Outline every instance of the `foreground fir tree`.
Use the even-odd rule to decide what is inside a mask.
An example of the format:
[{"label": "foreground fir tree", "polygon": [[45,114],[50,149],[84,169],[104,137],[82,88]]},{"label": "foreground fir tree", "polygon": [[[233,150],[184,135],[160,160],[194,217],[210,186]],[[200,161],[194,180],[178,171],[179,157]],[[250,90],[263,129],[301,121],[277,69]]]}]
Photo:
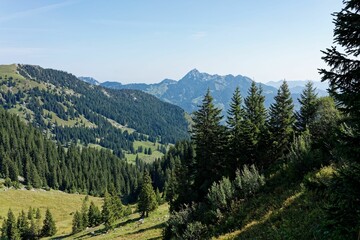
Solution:
[{"label": "foreground fir tree", "polygon": [[141,213],[141,217],[148,217],[149,212],[153,211],[158,207],[155,191],[154,191],[149,173],[146,171],[144,171],[142,184],[139,196],[138,207],[139,212]]},{"label": "foreground fir tree", "polygon": [[41,235],[44,237],[49,237],[55,235],[57,231],[55,222],[49,209],[47,209],[45,214],[45,218],[43,224],[42,230],[41,231]]},{"label": "foreground fir tree", "polygon": [[212,183],[221,179],[224,174],[226,175],[228,170],[226,159],[224,156],[227,143],[226,128],[220,123],[223,117],[221,114],[221,109],[215,107],[213,103],[213,99],[210,94],[210,90],[208,90],[198,111],[194,112],[194,117],[193,119],[194,123],[192,133],[192,139],[195,145],[196,158],[194,188],[197,190],[195,198],[197,201],[201,201],[205,197],[208,190]]},{"label": "foreground fir tree", "polygon": [[360,1],[356,0],[345,0],[343,9],[339,12],[333,14],[335,26],[334,33],[334,43],[342,48],[344,52],[340,52],[336,47],[332,47],[323,52],[325,56],[321,58],[327,63],[330,68],[329,70],[321,69],[322,81],[328,81],[330,86],[330,92],[334,97],[345,116],[342,127],[341,138],[339,142],[340,148],[340,158],[346,163],[342,168],[338,169],[338,173],[330,187],[331,199],[331,204],[328,210],[329,228],[333,232],[340,233],[344,239],[354,239],[359,238],[360,218],[360,133],[360,64],[359,56],[360,52]]},{"label": "foreground fir tree", "polygon": [[296,127],[297,131],[302,132],[306,130],[309,126],[315,119],[316,114],[317,110],[317,95],[315,91],[316,90],[313,86],[313,84],[310,80],[305,86],[305,88],[302,92],[299,99],[298,100],[301,106],[299,111],[295,113],[296,121]]},{"label": "foreground fir tree", "polygon": [[[245,112],[242,106],[242,100],[238,86],[233,95],[232,100],[230,104],[230,108],[228,111],[228,116],[227,123],[229,130],[229,150],[228,154],[230,159],[229,164],[230,162],[230,168],[234,169],[240,168],[244,164],[243,157],[244,152],[243,151],[244,144],[243,140],[244,128],[244,120]],[[233,178],[235,175],[235,170],[230,174]]]},{"label": "foreground fir tree", "polygon": [[277,96],[275,96],[275,102],[270,106],[269,113],[270,117],[269,119],[269,123],[270,139],[272,144],[271,149],[271,155],[272,159],[270,160],[275,161],[284,155],[290,144],[293,138],[293,129],[295,120],[293,112],[294,107],[290,91],[285,80],[278,90]]},{"label": "foreground fir tree", "polygon": [[248,96],[244,100],[245,105],[244,108],[245,112],[244,131],[243,139],[244,143],[244,150],[245,164],[254,164],[258,165],[261,160],[262,156],[265,155],[265,137],[264,137],[266,130],[265,122],[267,117],[266,107],[264,106],[265,98],[262,94],[262,89],[257,87],[255,82],[253,81],[248,91]]}]

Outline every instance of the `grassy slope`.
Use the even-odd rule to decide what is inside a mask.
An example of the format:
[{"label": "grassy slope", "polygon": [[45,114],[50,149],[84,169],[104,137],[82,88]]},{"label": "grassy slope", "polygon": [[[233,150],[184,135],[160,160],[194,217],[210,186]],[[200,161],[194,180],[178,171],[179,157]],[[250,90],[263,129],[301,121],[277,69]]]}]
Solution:
[{"label": "grassy slope", "polygon": [[[85,198],[85,195],[73,194],[68,194],[60,191],[28,190],[5,190],[4,188],[0,190],[0,216],[5,217],[7,216],[8,209],[11,208],[16,217],[23,210],[27,213],[30,206],[34,208],[40,208],[43,221],[46,209],[49,208],[53,215],[57,228],[57,234],[66,234],[71,233],[73,213],[77,210],[81,209],[83,199]],[[100,207],[102,206],[102,199],[89,196],[89,200],[93,202]],[[0,224],[2,224],[2,219],[0,219]]]},{"label": "grassy slope", "polygon": [[[134,213],[116,222],[114,230],[107,233],[103,231],[104,226],[100,226],[96,228],[86,230],[70,237],[74,239],[118,239],[123,240],[132,239],[132,240],[136,239],[140,240],[151,239],[161,239],[162,231],[164,224],[168,217],[168,204],[164,204],[159,206],[159,208],[152,213],[150,213],[149,217],[144,219],[144,223],[139,225],[139,213]],[[94,235],[91,234],[93,231]]]},{"label": "grassy slope", "polygon": [[[323,220],[324,212],[322,198],[317,192],[307,189],[300,183],[291,186],[284,184],[277,187],[272,191],[261,194],[242,209],[243,213],[242,216],[244,220],[239,225],[238,229],[213,239],[305,239],[324,239],[325,233],[320,231]],[[334,171],[332,167],[328,166],[321,169],[321,170],[311,174],[311,179],[315,180],[322,179],[329,179]]]},{"label": "grassy slope", "polygon": [[[129,163],[130,162],[135,163],[136,155],[138,155],[140,159],[141,159],[147,163],[152,162],[156,159],[160,158],[164,156],[164,154],[156,150],[159,145],[161,146],[161,144],[157,143],[154,146],[154,143],[149,141],[134,141],[134,147],[135,151],[137,150],[139,146],[142,146],[143,148],[143,153],[133,154],[126,153],[125,156]],[[150,147],[152,151],[152,155],[148,155],[144,154],[145,147],[147,149]]]}]

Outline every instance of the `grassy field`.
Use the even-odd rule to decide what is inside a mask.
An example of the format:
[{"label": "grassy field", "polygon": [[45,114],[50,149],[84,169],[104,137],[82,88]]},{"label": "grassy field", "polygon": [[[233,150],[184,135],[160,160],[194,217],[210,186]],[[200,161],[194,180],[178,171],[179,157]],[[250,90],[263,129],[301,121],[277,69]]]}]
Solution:
[{"label": "grassy field", "polygon": [[150,213],[148,218],[145,218],[143,224],[139,224],[140,217],[139,213],[134,213],[118,221],[115,225],[115,229],[106,233],[103,226],[100,226],[96,228],[88,229],[75,235],[66,237],[70,239],[105,239],[136,240],[150,240],[161,239],[162,234],[162,230],[164,226],[165,222],[168,218],[169,210],[168,204],[162,204],[158,209],[151,213]]},{"label": "grassy field", "polygon": [[[136,155],[138,155],[140,159],[141,159],[146,162],[152,162],[156,159],[160,158],[165,155],[163,153],[158,151],[157,148],[160,144],[161,147],[161,144],[157,143],[153,144],[155,143],[148,141],[134,141],[134,149],[136,150],[141,146],[143,147],[143,151],[142,153],[132,154],[126,153],[125,156],[128,162],[135,163]],[[145,147],[146,149],[151,148],[152,152],[152,154],[150,155],[144,154],[144,153]]]},{"label": "grassy field", "polygon": [[[22,190],[4,189],[0,189],[0,216],[2,217],[0,220],[0,225],[2,224],[3,218],[7,216],[7,213],[10,207],[17,218],[17,216],[23,209],[26,213],[31,205],[32,208],[40,208],[43,220],[47,207],[51,211],[57,226],[57,235],[69,234],[71,232],[73,215],[74,211],[81,209],[83,199],[85,198],[85,195],[75,194],[68,194],[60,191],[28,190]],[[97,206],[102,207],[102,198],[89,197],[89,200],[94,202]]]},{"label": "grassy field", "polygon": [[[81,209],[82,203],[86,195],[74,194],[68,194],[63,192],[51,190],[52,191],[36,190],[20,190],[6,189],[2,188],[0,191],[0,226],[10,207],[16,216],[16,218],[23,209],[26,213],[30,206],[34,208],[40,208],[42,217],[41,222],[44,218],[45,212],[48,207],[51,211],[57,226],[57,234],[50,239],[140,239],[161,239],[162,232],[165,222],[168,218],[169,212],[169,204],[160,205],[158,209],[148,215],[150,216],[145,219],[143,223],[139,224],[140,214],[135,212],[136,206],[133,207],[134,213],[117,221],[114,230],[107,232],[103,231],[105,226],[101,225],[95,228],[89,228],[75,235],[71,235],[72,221],[74,212]],[[89,201],[93,201],[101,209],[103,199],[89,196]]]}]

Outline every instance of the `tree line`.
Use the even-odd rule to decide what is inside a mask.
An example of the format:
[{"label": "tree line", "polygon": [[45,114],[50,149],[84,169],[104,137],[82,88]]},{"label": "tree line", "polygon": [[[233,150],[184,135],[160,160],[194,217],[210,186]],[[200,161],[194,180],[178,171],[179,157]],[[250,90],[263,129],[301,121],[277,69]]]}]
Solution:
[{"label": "tree line", "polygon": [[29,240],[38,239],[42,237],[49,237],[55,235],[57,231],[55,222],[49,209],[47,209],[45,213],[45,217],[41,227],[41,213],[39,208],[35,209],[30,207],[26,215],[23,209],[19,214],[17,220],[11,209],[9,209],[7,216],[4,220],[1,229],[1,240],[14,240],[27,239]]}]

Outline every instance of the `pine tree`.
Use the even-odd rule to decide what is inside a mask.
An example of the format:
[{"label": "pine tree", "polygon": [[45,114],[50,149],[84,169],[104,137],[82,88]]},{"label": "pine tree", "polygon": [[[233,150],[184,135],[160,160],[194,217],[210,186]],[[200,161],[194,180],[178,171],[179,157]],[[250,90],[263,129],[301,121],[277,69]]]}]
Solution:
[{"label": "pine tree", "polygon": [[79,232],[83,230],[82,220],[82,216],[81,215],[78,211],[76,211],[73,218],[72,227],[72,233],[74,234]]},{"label": "pine tree", "polygon": [[142,217],[148,217],[149,212],[150,212],[156,209],[157,207],[156,195],[152,186],[151,179],[149,173],[146,171],[144,171],[142,184],[139,196],[138,207],[139,212],[140,212]]},{"label": "pine tree", "polygon": [[192,140],[194,141],[196,154],[196,159],[194,187],[197,190],[195,198],[197,201],[201,201],[206,195],[209,188],[213,182],[221,179],[224,174],[226,174],[227,167],[226,158],[224,158],[227,141],[226,128],[220,123],[224,116],[221,116],[221,109],[214,107],[213,98],[208,90],[198,111],[194,112],[192,135]]},{"label": "pine tree", "polygon": [[17,225],[16,219],[11,209],[9,209],[8,213],[7,218],[8,219],[4,220],[5,224],[3,224],[2,231],[2,236],[6,237],[5,238],[5,239],[14,240],[19,240],[20,238],[20,234]]},{"label": "pine tree", "polygon": [[83,228],[86,228],[87,227],[89,223],[88,214],[88,208],[86,200],[84,198],[82,205],[81,212],[80,212],[82,219],[82,224]]},{"label": "pine tree", "polygon": [[21,213],[19,215],[17,223],[17,227],[19,231],[21,238],[23,239],[27,237],[27,232],[28,234],[29,227],[26,215],[24,211],[21,211]]},{"label": "pine tree", "polygon": [[360,194],[360,133],[360,63],[359,59],[360,51],[360,2],[357,0],[344,0],[344,8],[339,12],[333,14],[335,27],[334,32],[334,43],[344,49],[342,53],[335,47],[321,51],[326,55],[321,58],[329,65],[331,70],[321,69],[322,81],[329,81],[330,90],[330,94],[334,97],[345,117],[341,126],[342,130],[338,143],[342,158],[347,164],[337,170],[338,174],[334,178],[329,191],[331,193],[330,202],[330,206],[327,212],[328,222],[332,224],[328,228],[333,231],[341,234],[341,238],[354,239],[359,237],[360,202],[359,198]]},{"label": "pine tree", "polygon": [[316,89],[313,87],[313,83],[310,81],[305,85],[305,89],[302,92],[299,99],[298,100],[301,105],[300,110],[301,111],[296,112],[295,116],[296,118],[296,127],[299,132],[301,132],[305,131],[314,120],[316,114],[317,108],[317,95],[315,92]]},{"label": "pine tree", "polygon": [[111,195],[106,191],[105,194],[104,198],[104,202],[102,210],[102,218],[104,222],[106,230],[107,229],[111,229],[114,227],[112,226],[116,219],[115,214],[113,207]]},{"label": "pine tree", "polygon": [[285,80],[282,85],[281,85],[275,98],[275,102],[270,107],[269,116],[270,114],[269,123],[269,128],[271,135],[272,151],[271,152],[272,161],[275,161],[284,155],[293,138],[293,130],[295,119],[293,111],[294,106],[288,86]]},{"label": "pine tree", "polygon": [[95,205],[93,201],[91,201],[88,213],[89,227],[94,227],[100,224],[101,220],[101,214],[99,208]]},{"label": "pine tree", "polygon": [[41,235],[44,237],[47,237],[55,235],[57,230],[56,227],[55,221],[54,221],[51,213],[49,209],[47,209],[45,214],[45,218],[43,222],[43,226],[41,231]]},{"label": "pine tree", "polygon": [[228,156],[230,160],[229,163],[229,169],[233,169],[231,176],[234,177],[235,175],[235,169],[240,168],[244,163],[242,160],[243,156],[243,152],[244,144],[243,140],[244,128],[244,120],[245,112],[242,106],[242,100],[238,86],[233,94],[232,101],[230,104],[230,108],[228,111],[228,115],[227,124],[229,128],[229,136],[230,134],[229,143]]},{"label": "pine tree", "polygon": [[244,100],[244,107],[245,113],[244,120],[244,136],[243,134],[244,147],[243,151],[244,161],[246,164],[250,164],[259,163],[266,150],[264,148],[265,144],[261,141],[265,141],[264,136],[266,132],[266,128],[265,123],[267,116],[265,105],[264,107],[265,98],[262,94],[262,87],[257,87],[255,82],[253,81],[248,91],[248,96]]},{"label": "pine tree", "polygon": [[360,5],[358,0],[345,0],[345,6],[340,12],[333,14],[335,26],[334,33],[334,43],[344,48],[344,53],[339,52],[336,47],[322,51],[325,55],[322,59],[329,65],[330,70],[321,69],[322,81],[328,81],[330,86],[330,93],[338,103],[340,110],[344,112],[347,117],[345,120],[346,126],[346,130],[342,139],[345,144],[347,158],[360,163],[360,103],[360,62],[358,58],[360,54],[360,43],[359,39],[360,31],[359,27],[360,9]]}]

